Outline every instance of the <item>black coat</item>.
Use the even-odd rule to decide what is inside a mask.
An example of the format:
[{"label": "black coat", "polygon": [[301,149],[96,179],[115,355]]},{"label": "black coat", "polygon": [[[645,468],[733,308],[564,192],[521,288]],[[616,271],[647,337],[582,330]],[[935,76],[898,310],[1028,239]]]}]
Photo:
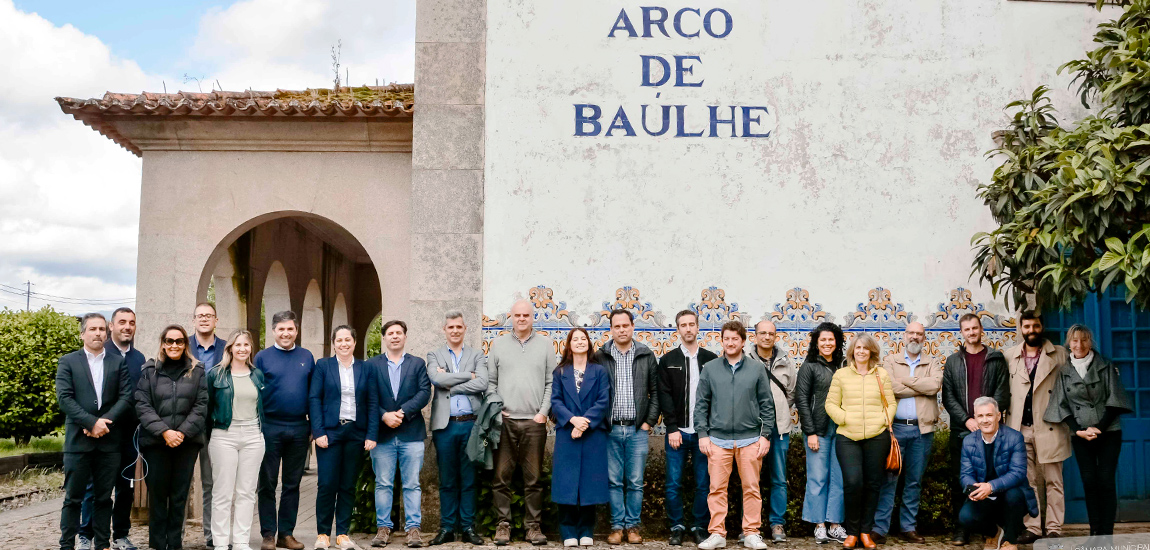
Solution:
[{"label": "black coat", "polygon": [[826,436],[830,419],[825,409],[825,404],[833,376],[838,367],[831,366],[827,361],[820,356],[814,361],[805,361],[798,370],[794,400],[799,415],[802,432],[806,435]]},{"label": "black coat", "polygon": [[[968,408],[968,395],[967,372],[964,350],[960,347],[958,351],[947,357],[943,367],[942,402],[949,416],[949,425],[955,437],[963,437],[970,431],[965,428],[965,421],[973,417]],[[1010,398],[1009,369],[1004,356],[999,350],[989,349],[985,362],[981,384],[981,395],[993,397],[997,403],[1000,411],[1010,411]]]},{"label": "black coat", "polygon": [[[689,423],[689,417],[688,409],[690,402],[687,395],[690,387],[690,373],[687,367],[686,357],[682,351],[681,347],[676,347],[662,356],[658,364],[658,385],[659,407],[667,433],[672,433],[682,427],[694,428]],[[712,360],[718,358],[716,354],[700,346],[697,359],[698,367],[701,374],[703,365]]]},{"label": "black coat", "polygon": [[[56,379],[56,390],[58,402],[65,415],[65,452],[118,451],[123,434],[117,423],[127,412],[131,402],[129,375],[123,358],[106,352],[103,362],[102,406],[98,406],[97,397],[84,349],[64,355],[59,361]],[[82,430],[92,430],[99,418],[111,419],[110,433],[100,438],[86,436]]]},{"label": "black coat", "polygon": [[208,390],[206,374],[201,364],[185,361],[175,373],[170,374],[157,366],[157,360],[151,359],[144,366],[135,392],[136,410],[140,423],[140,446],[166,445],[162,434],[169,429],[181,432],[185,437],[183,445],[193,444],[204,445],[208,408]]}]

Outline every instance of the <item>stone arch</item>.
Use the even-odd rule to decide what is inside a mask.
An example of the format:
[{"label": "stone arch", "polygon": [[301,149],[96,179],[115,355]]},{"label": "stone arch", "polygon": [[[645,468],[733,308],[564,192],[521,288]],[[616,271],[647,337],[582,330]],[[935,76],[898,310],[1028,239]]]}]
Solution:
[{"label": "stone arch", "polygon": [[261,328],[264,332],[264,347],[272,347],[274,343],[272,319],[275,313],[291,309],[291,298],[289,280],[285,269],[281,262],[277,260],[272,262],[264,282],[262,294],[262,307],[266,324]]},{"label": "stone arch", "polygon": [[[213,285],[217,304],[224,304],[235,311],[236,321],[228,323],[228,328],[248,327],[265,347],[273,345],[270,320],[276,311],[291,310],[297,314],[301,331],[297,343],[311,351],[318,359],[330,353],[330,330],[335,319],[352,326],[362,335],[382,306],[381,278],[371,257],[358,238],[340,224],[326,217],[299,211],[278,211],[254,217],[228,232],[209,255],[199,279],[197,294],[201,299],[206,298],[209,285]],[[363,348],[361,343],[356,351],[362,355]]]},{"label": "stone arch", "polygon": [[324,323],[324,302],[319,283],[316,279],[311,279],[308,284],[302,304],[300,334],[300,345],[312,352],[315,357],[322,357],[325,352],[324,347],[327,328]]}]

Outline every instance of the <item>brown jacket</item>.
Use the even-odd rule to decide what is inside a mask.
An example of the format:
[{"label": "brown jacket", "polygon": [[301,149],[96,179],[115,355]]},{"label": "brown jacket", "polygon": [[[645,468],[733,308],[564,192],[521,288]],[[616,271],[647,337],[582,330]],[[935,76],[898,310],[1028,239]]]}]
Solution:
[{"label": "brown jacket", "polygon": [[[1037,463],[1054,463],[1063,461],[1071,456],[1071,447],[1068,428],[1062,423],[1048,423],[1043,420],[1043,414],[1049,404],[1060,367],[1068,361],[1066,348],[1045,341],[1035,371],[1032,399],[1032,413],[1036,455]],[[1024,359],[1024,342],[1005,351],[1009,369],[1009,381],[1011,396],[1011,405],[1006,417],[1007,425],[1016,430],[1021,430],[1022,417],[1026,398],[1031,383]]]},{"label": "brown jacket", "polygon": [[937,357],[920,357],[920,363],[915,372],[916,376],[912,376],[904,352],[894,352],[886,355],[883,360],[883,368],[890,374],[893,392],[897,399],[914,398],[919,425],[920,433],[924,434],[933,432],[939,419],[938,394],[941,389],[943,377],[942,360]]}]

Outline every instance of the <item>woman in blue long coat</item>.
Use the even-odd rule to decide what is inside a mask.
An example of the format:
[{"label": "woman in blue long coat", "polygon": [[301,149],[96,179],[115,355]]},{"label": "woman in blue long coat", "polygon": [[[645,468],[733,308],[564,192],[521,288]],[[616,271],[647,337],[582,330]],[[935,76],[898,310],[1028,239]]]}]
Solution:
[{"label": "woman in blue long coat", "polygon": [[603,366],[589,362],[591,343],[588,332],[581,328],[573,328],[567,337],[562,358],[553,375],[551,409],[556,423],[555,444],[553,457],[552,500],[559,505],[560,533],[565,546],[592,546],[596,514],[595,505],[608,503],[607,455],[605,451],[608,441],[609,423],[606,415],[611,399],[610,377]]}]

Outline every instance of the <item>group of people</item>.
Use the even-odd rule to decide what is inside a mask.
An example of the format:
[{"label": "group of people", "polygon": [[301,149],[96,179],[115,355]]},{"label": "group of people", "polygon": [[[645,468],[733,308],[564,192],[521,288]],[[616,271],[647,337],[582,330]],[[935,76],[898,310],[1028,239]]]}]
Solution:
[{"label": "group of people", "polygon": [[[1059,536],[1065,508],[1061,465],[1073,449],[1083,475],[1091,534],[1112,534],[1116,510],[1115,476],[1121,437],[1119,416],[1132,410],[1116,368],[1096,351],[1089,329],[1076,324],[1065,336],[1070,351],[1045,339],[1040,318],[1026,311],[1018,319],[1022,342],[1003,353],[984,346],[979,316],[961,317],[962,348],[943,360],[926,353],[924,326],[908,323],[900,350],[883,357],[875,337],[859,332],[848,345],[840,327],[825,322],[813,329],[804,362],[796,368],[770,320],[757,323],[750,346],[746,327],[734,320],[721,326],[721,356],[700,346],[697,313],[684,309],[674,318],[679,345],[660,356],[633,338],[634,314],[622,309],[609,312],[610,339],[598,349],[583,327],[567,333],[558,362],[552,340],[535,332],[533,304],[521,299],[511,309],[512,330],[492,341],[488,353],[464,344],[467,327],[460,311],[445,314],[444,344],[422,358],[406,353],[407,325],[397,319],[382,324],[383,353],[366,361],[355,358],[358,334],[347,325],[331,332],[332,356],[318,360],[295,342],[300,328],[292,311],[278,312],[270,320],[274,345],[257,353],[252,333],[240,329],[226,341],[215,335],[216,311],[208,302],[196,306],[191,336],[178,324],[163,329],[155,359],[147,360],[134,346],[135,314],[127,308],[82,317],[83,349],[60,358],[57,395],[66,417],[65,497],[61,518],[61,550],[98,549],[134,550],[128,535],[137,461],[142,460],[149,497],[149,545],[155,550],[181,549],[185,509],[195,463],[200,460],[205,538],[215,549],[247,549],[254,507],[259,511],[263,550],[304,548],[294,535],[302,474],[313,442],[318,470],[316,548],[354,548],[349,532],[356,480],[366,451],[375,475],[376,532],[371,546],[390,544],[396,473],[400,476],[406,546],[422,547],[420,480],[427,430],[422,411],[428,404],[439,477],[441,524],[430,545],[455,541],[484,544],[475,528],[477,475],[482,468],[493,469],[494,545],[511,542],[512,476],[522,472],[527,542],[544,546],[542,473],[549,419],[555,427],[551,498],[558,506],[563,546],[592,545],[597,505],[610,504],[610,545],[641,543],[640,525],[650,429],[661,420],[666,428],[666,509],[672,546],[690,537],[703,550],[726,547],[729,480],[736,469],[742,484],[741,544],[759,550],[786,539],[787,478],[786,455],[792,433],[801,432],[806,458],[806,485],[801,519],[814,524],[815,542],[874,549],[891,530],[896,488],[903,482],[898,526],[903,540],[923,542],[916,529],[921,482],[940,420],[939,397],[950,419],[950,460],[956,547],[978,532],[988,548],[1008,549],[1041,536]],[[684,502],[686,471],[694,471],[694,497],[689,512]],[[895,441],[902,469],[887,469]]]}]

